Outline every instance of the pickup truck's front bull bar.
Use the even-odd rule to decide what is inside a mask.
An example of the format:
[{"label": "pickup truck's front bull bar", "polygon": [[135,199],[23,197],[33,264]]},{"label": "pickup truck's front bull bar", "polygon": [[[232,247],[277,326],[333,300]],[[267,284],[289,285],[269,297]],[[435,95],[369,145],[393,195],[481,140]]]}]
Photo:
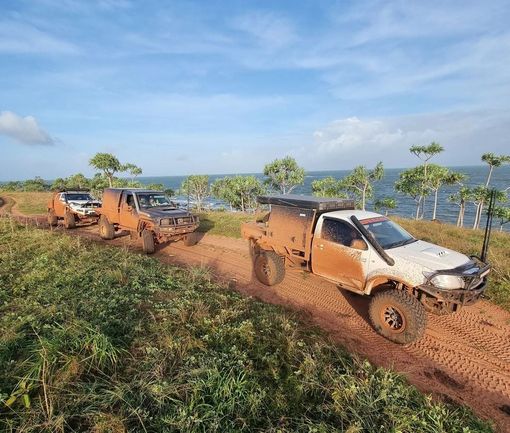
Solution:
[{"label": "pickup truck's front bull bar", "polygon": [[[468,305],[473,303],[480,298],[486,288],[487,282],[487,275],[490,271],[490,265],[482,262],[478,258],[473,256],[472,259],[476,259],[480,265],[473,265],[472,263],[448,270],[440,270],[429,275],[426,281],[423,285],[418,286],[419,289],[441,301],[462,305]],[[432,284],[431,280],[438,275],[451,275],[459,277],[463,279],[466,286],[462,289],[445,289],[437,287]]]}]

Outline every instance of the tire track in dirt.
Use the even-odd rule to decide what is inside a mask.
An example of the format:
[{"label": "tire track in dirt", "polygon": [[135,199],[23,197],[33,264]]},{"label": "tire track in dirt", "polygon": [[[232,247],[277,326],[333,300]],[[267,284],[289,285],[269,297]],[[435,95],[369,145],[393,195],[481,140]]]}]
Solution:
[{"label": "tire track in dirt", "polygon": [[[465,308],[456,314],[442,317],[429,315],[428,328],[422,340],[403,347],[392,343],[375,333],[368,322],[368,299],[339,289],[335,285],[317,277],[297,270],[288,270],[285,280],[280,285],[268,288],[259,283],[253,275],[248,243],[242,240],[227,238],[205,234],[195,247],[185,247],[181,242],[159,247],[155,255],[162,262],[184,266],[197,265],[210,268],[214,276],[243,294],[255,297],[265,302],[281,305],[303,313],[304,317],[326,330],[334,340],[343,345],[350,351],[367,358],[374,364],[393,369],[405,375],[409,381],[423,391],[434,394],[437,398],[468,405],[480,416],[494,420],[500,432],[510,432],[510,313],[486,301]],[[67,232],[103,243],[130,248],[136,251],[141,251],[140,243],[133,243],[128,236],[122,236],[107,242],[100,240],[96,226],[86,226]],[[59,228],[52,230],[63,231]]]}]

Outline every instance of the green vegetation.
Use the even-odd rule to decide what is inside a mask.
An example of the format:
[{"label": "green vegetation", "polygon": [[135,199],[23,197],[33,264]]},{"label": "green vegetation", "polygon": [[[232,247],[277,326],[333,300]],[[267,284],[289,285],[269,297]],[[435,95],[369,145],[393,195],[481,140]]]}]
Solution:
[{"label": "green vegetation", "polygon": [[182,183],[181,188],[181,193],[190,197],[194,201],[194,205],[199,212],[202,210],[203,201],[210,195],[209,177],[206,175],[191,175],[186,178]]},{"label": "green vegetation", "polygon": [[283,194],[288,194],[292,192],[296,186],[304,184],[305,174],[305,169],[299,166],[294,158],[287,156],[281,159],[277,159],[264,166],[263,174],[267,177],[265,181],[269,188]]},{"label": "green vegetation", "polygon": [[490,432],[492,427],[478,419],[466,408],[434,401],[420,393],[400,376],[353,357],[332,343],[319,331],[303,323],[295,314],[239,295],[216,285],[202,268],[186,270],[165,266],[153,259],[121,249],[95,245],[78,238],[19,226],[7,219],[0,219],[0,426],[4,431],[183,432],[225,432],[260,431],[283,432],[383,431],[420,432]]},{"label": "green vegetation", "polygon": [[336,179],[330,176],[326,178],[313,181],[311,186],[313,194],[322,197],[350,197],[355,200],[356,204],[360,209],[365,210],[367,199],[373,198],[373,183],[382,179],[384,175],[384,168],[382,162],[379,162],[373,170],[368,170],[363,166],[358,166],[348,175],[341,179]]},{"label": "green vegetation", "polygon": [[206,232],[211,234],[236,238],[241,238],[241,224],[247,222],[254,221],[257,217],[261,217],[261,214],[245,213],[235,213],[219,211],[213,212],[205,212],[199,214],[200,220],[199,232]]},{"label": "green vegetation", "polygon": [[266,190],[263,184],[254,176],[227,176],[215,180],[211,187],[211,192],[213,196],[228,203],[231,209],[241,210],[243,212],[250,209],[254,209],[258,207],[256,200],[257,196],[264,194]]}]

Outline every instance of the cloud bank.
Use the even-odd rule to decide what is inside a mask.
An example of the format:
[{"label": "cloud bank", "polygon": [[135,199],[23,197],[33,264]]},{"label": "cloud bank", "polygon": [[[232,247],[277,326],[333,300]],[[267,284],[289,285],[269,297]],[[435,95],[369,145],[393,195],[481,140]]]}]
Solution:
[{"label": "cloud bank", "polygon": [[54,144],[54,139],[45,131],[39,126],[35,118],[31,116],[22,117],[10,111],[2,111],[0,114],[0,134],[8,137],[20,143],[30,145],[50,145]]}]

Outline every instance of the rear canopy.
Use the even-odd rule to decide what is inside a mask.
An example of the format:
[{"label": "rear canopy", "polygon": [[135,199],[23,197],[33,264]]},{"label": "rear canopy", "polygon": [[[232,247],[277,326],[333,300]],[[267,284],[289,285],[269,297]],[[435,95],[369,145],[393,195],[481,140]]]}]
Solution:
[{"label": "rear canopy", "polygon": [[286,195],[282,194],[278,195],[259,196],[257,199],[258,203],[291,207],[295,207],[305,209],[313,209],[319,211],[350,210],[355,210],[355,205],[354,200],[348,199],[323,198],[321,197],[290,194]]}]

